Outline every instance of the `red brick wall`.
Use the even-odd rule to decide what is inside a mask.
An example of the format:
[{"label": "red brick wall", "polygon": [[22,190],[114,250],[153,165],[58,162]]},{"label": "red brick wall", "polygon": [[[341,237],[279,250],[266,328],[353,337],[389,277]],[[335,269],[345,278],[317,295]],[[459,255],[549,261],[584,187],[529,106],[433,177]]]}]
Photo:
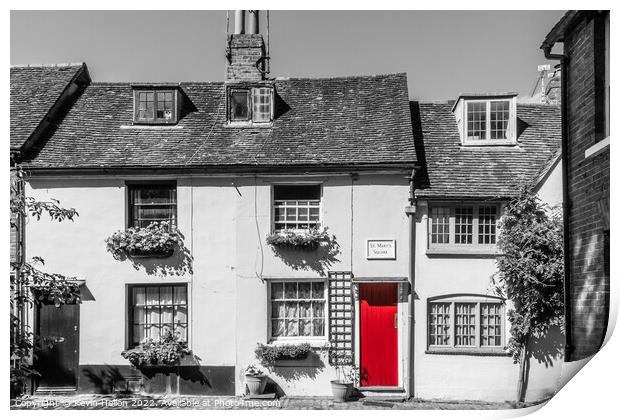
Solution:
[{"label": "red brick wall", "polygon": [[602,343],[606,332],[609,307],[609,249],[608,231],[605,231],[597,204],[598,200],[609,197],[610,174],[609,169],[609,148],[594,157],[585,158],[585,151],[605,136],[603,91],[601,87],[604,80],[604,22],[599,14],[592,14],[583,19],[567,34],[564,45],[564,52],[569,58],[567,73],[567,112],[569,148],[566,152],[568,176],[568,199],[570,294],[570,308],[571,314],[569,348],[567,354],[568,360],[576,360],[595,354]]}]

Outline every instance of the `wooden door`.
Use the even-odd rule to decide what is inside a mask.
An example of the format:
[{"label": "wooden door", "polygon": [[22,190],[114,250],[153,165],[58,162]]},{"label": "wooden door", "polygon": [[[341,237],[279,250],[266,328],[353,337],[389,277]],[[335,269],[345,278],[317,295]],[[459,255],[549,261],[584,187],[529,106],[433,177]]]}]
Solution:
[{"label": "wooden door", "polygon": [[360,303],[360,386],[398,386],[398,337],[397,304],[398,291],[396,283],[383,283],[377,284],[363,283],[359,285]]},{"label": "wooden door", "polygon": [[42,375],[38,377],[36,391],[59,391],[76,389],[77,385],[79,338],[79,304],[62,305],[58,308],[53,305],[45,304],[39,307],[37,311],[37,332],[44,340],[42,346],[37,352],[37,357],[35,361],[35,369]]}]

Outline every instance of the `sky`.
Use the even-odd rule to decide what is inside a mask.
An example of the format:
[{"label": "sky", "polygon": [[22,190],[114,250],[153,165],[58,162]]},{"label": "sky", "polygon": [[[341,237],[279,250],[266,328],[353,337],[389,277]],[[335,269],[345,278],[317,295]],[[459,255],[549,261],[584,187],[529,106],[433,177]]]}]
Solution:
[{"label": "sky", "polygon": [[[537,78],[537,65],[557,63],[546,60],[540,47],[543,39],[565,11],[270,11],[271,77],[329,77],[407,72],[410,99],[425,101],[455,100],[460,92],[517,92],[522,96],[530,96]],[[222,81],[225,69],[226,11],[11,11],[10,62],[16,64],[86,62],[93,81],[164,82],[193,81]],[[266,12],[261,12],[261,34],[266,35]],[[230,11],[230,29],[232,33],[234,13]]]}]

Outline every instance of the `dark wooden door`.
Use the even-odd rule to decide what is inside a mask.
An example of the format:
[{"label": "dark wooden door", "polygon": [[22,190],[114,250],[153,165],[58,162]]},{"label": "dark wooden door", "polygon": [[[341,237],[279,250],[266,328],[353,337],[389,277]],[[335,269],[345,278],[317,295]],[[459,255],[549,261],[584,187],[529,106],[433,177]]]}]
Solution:
[{"label": "dark wooden door", "polygon": [[397,283],[383,283],[379,284],[361,283],[360,288],[360,381],[362,386],[398,386],[398,335],[397,312]]},{"label": "dark wooden door", "polygon": [[58,307],[46,304],[40,306],[37,311],[38,335],[43,338],[42,346],[37,352],[37,357],[35,361],[35,369],[42,375],[38,377],[36,391],[47,391],[75,389],[77,384],[79,337],[79,305],[75,304],[62,305]]}]

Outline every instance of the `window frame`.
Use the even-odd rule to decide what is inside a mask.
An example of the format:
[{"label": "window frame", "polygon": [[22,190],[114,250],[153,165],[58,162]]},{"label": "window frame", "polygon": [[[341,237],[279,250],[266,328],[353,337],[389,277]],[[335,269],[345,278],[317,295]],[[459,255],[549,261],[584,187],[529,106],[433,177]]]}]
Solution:
[{"label": "window frame", "polygon": [[[164,283],[129,283],[125,285],[125,314],[126,318],[125,323],[125,349],[127,350],[135,348],[141,343],[135,344],[133,340],[133,321],[134,313],[133,290],[141,287],[145,288],[152,287],[175,287],[184,286],[185,288],[186,304],[185,302],[186,310],[186,344],[191,350],[190,341],[191,318],[190,305],[191,301],[189,284],[186,282],[168,282]],[[172,324],[174,325],[174,311]]]},{"label": "window frame", "polygon": [[[497,251],[497,240],[499,233],[498,223],[503,212],[504,204],[500,202],[432,202],[428,204],[427,227],[427,251],[450,250],[457,251],[478,250],[484,252],[493,253]],[[456,209],[459,207],[472,207],[472,243],[456,243]],[[495,207],[496,211],[495,234],[495,243],[488,244],[479,242],[480,228],[480,209],[483,207]],[[449,210],[448,225],[449,231],[447,243],[433,243],[433,208],[446,208]]]},{"label": "window frame", "polygon": [[176,180],[155,180],[151,181],[126,181],[125,185],[126,191],[126,199],[125,210],[126,216],[125,218],[126,228],[137,227],[134,223],[133,212],[134,205],[132,203],[132,190],[142,188],[148,189],[149,188],[158,188],[167,187],[174,188],[175,192],[174,213],[174,218],[173,216],[174,223],[171,223],[170,228],[174,228],[178,226],[178,189]]},{"label": "window frame", "polygon": [[[325,278],[272,278],[266,279],[267,291],[267,336],[269,344],[285,344],[308,343],[312,345],[320,346],[326,344],[329,339],[329,293],[328,280]],[[324,336],[280,336],[274,337],[272,329],[272,302],[271,287],[272,283],[289,283],[292,282],[298,283],[303,282],[323,282],[324,310]],[[299,301],[301,299],[295,299]]]},{"label": "window frame", "polygon": [[[487,295],[467,294],[453,294],[427,298],[426,319],[426,353],[479,354],[502,355],[509,355],[506,351],[507,339],[507,319],[506,300],[499,297]],[[475,304],[475,335],[474,345],[456,345],[456,308],[457,304]],[[500,345],[482,345],[482,304],[492,304],[500,306],[500,336]],[[434,304],[450,304],[450,321],[448,333],[448,344],[441,345],[435,344],[431,344],[431,320],[432,308]]]},{"label": "window frame", "polygon": [[[510,97],[464,98],[464,102],[462,108],[462,133],[461,137],[463,145],[483,146],[488,145],[511,145],[516,144],[517,140],[516,125],[517,120],[516,115],[516,102],[515,97]],[[495,102],[508,102],[509,108],[508,126],[506,130],[506,139],[491,139],[491,103]],[[469,139],[468,132],[469,119],[468,115],[468,111],[470,104],[478,104],[483,102],[486,108],[485,113],[485,119],[486,123],[485,130],[485,139]]]},{"label": "window frame", "polygon": [[[133,124],[138,125],[174,125],[178,123],[179,108],[178,89],[175,87],[133,87]],[[158,93],[172,93],[172,99],[173,103],[172,108],[172,119],[158,118],[157,115],[157,99]],[[145,92],[154,94],[153,107],[153,118],[139,118],[139,94]]]},{"label": "window frame", "polygon": [[[312,186],[319,186],[319,219],[316,225],[317,229],[323,226],[323,183],[316,182],[310,181],[304,181],[302,182],[296,182],[272,183],[271,186],[271,233],[277,233],[280,231],[276,229],[276,222],[275,218],[276,214],[275,195],[275,187],[280,186],[291,186],[295,187]],[[291,229],[292,231],[297,232],[305,232],[309,229]]]},{"label": "window frame", "polygon": [[[275,106],[275,87],[271,85],[232,85],[227,87],[226,92],[227,109],[226,113],[228,126],[237,127],[260,127],[271,126],[274,120]],[[263,88],[270,89],[270,106],[269,121],[255,121],[254,111],[256,91]],[[232,110],[232,94],[235,92],[248,92],[248,119],[233,119]]]}]

